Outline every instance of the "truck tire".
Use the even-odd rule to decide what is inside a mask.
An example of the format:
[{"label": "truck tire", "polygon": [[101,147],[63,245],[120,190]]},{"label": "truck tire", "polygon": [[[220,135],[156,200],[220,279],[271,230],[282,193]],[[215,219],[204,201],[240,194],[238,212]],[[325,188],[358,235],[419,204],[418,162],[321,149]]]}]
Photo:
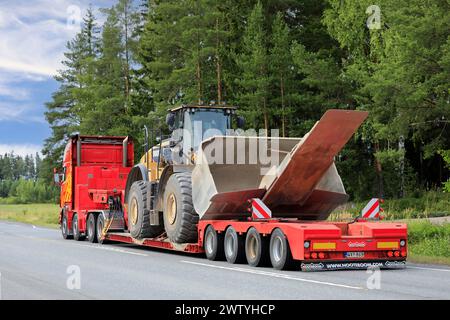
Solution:
[{"label": "truck tire", "polygon": [[85,239],[84,235],[81,234],[79,229],[78,220],[78,215],[76,214],[74,214],[72,221],[72,232],[74,240],[78,241],[82,241]]},{"label": "truck tire", "polygon": [[295,261],[292,256],[289,244],[285,235],[280,228],[278,228],[273,231],[271,236],[269,248],[270,254],[270,258],[273,268],[280,270],[286,270],[293,269],[295,265]]},{"label": "truck tire", "polygon": [[133,238],[139,239],[156,237],[162,234],[163,230],[161,226],[150,226],[150,209],[148,206],[147,198],[149,193],[150,184],[146,181],[137,181],[132,184],[128,197],[128,227]]},{"label": "truck tire", "polygon": [[97,222],[96,215],[95,213],[91,213],[88,218],[86,230],[87,236],[88,241],[92,243],[96,243],[97,241],[96,224]]},{"label": "truck tire", "polygon": [[243,236],[239,236],[235,229],[231,226],[226,229],[224,240],[224,249],[225,257],[228,262],[233,264],[237,263],[241,263],[245,262],[245,239]]},{"label": "truck tire", "polygon": [[262,237],[260,233],[255,229],[257,228],[251,227],[247,233],[245,247],[246,257],[247,261],[250,266],[257,267],[268,266],[270,261],[269,250],[269,242],[267,238]]},{"label": "truck tire", "polygon": [[70,235],[68,225],[68,219],[67,214],[65,211],[62,213],[61,226],[61,231],[62,235],[65,240],[72,239],[72,235]]},{"label": "truck tire", "polygon": [[223,234],[218,234],[214,227],[210,225],[205,231],[204,238],[204,248],[207,259],[214,261],[224,260],[225,256],[224,255],[224,247]]},{"label": "truck tire", "polygon": [[165,230],[170,240],[176,243],[183,243],[196,242],[198,239],[197,225],[199,220],[198,214],[194,211],[192,199],[192,191],[191,172],[186,172],[184,173],[176,173],[170,176],[165,187],[163,199],[163,217]]},{"label": "truck tire", "polygon": [[107,244],[108,242],[107,240],[103,239],[102,238],[102,231],[105,225],[105,220],[103,214],[100,213],[97,218],[96,229],[96,235],[98,243],[103,244]]}]

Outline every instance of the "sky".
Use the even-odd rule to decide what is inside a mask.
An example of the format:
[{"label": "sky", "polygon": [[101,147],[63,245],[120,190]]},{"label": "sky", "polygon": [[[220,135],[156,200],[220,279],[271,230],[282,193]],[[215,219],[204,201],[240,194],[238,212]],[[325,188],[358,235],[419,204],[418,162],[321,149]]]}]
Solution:
[{"label": "sky", "polygon": [[71,40],[79,30],[80,21],[91,3],[94,13],[98,13],[98,8],[111,6],[116,2],[113,0],[0,0],[0,154],[13,151],[17,154],[24,155],[40,152],[44,141],[52,133],[45,119],[45,103],[51,100],[52,93],[57,90],[58,84],[53,78],[63,67],[61,63],[64,57],[65,48],[67,41]]}]

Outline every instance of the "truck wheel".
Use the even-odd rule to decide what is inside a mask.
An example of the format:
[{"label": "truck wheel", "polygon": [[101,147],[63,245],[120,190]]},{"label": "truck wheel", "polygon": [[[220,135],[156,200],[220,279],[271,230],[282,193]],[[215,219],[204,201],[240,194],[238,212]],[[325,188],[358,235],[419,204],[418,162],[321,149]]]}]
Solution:
[{"label": "truck wheel", "polygon": [[137,239],[152,238],[161,235],[163,231],[162,226],[150,226],[150,211],[148,207],[147,199],[149,192],[150,185],[149,182],[143,181],[137,181],[132,184],[128,198],[128,227],[132,236]]},{"label": "truck wheel", "polygon": [[72,232],[74,240],[78,241],[82,241],[85,239],[84,235],[81,234],[79,229],[78,220],[78,216],[76,213],[73,217],[72,224]]},{"label": "truck wheel", "polygon": [[270,241],[270,258],[273,268],[280,270],[292,269],[295,265],[295,261],[293,260],[289,244],[284,233],[280,229],[276,228],[272,233]]},{"label": "truck wheel", "polygon": [[94,213],[90,213],[89,216],[87,223],[87,237],[88,241],[92,243],[96,243],[97,242],[96,225],[97,221],[96,220],[96,214]]},{"label": "truck wheel", "polygon": [[224,260],[224,247],[223,234],[218,234],[216,230],[211,225],[206,228],[204,239],[204,248],[207,259],[214,261]]},{"label": "truck wheel", "polygon": [[169,178],[164,191],[163,216],[165,230],[170,240],[176,243],[183,243],[196,242],[198,238],[197,226],[199,218],[198,214],[195,213],[192,201],[192,192],[191,173],[187,172],[188,173],[175,173]]},{"label": "truck wheel", "polygon": [[226,259],[228,262],[233,264],[237,263],[241,263],[245,262],[245,239],[243,236],[239,236],[234,228],[230,226],[227,229],[224,238],[224,251]]},{"label": "truck wheel", "polygon": [[269,265],[270,258],[269,253],[269,244],[267,238],[263,238],[257,230],[253,227],[249,229],[246,238],[245,249],[247,262],[250,266],[257,267],[265,266]]},{"label": "truck wheel", "polygon": [[98,243],[102,244],[106,244],[108,240],[102,239],[102,232],[105,225],[105,220],[103,214],[99,214],[97,218],[96,231],[96,235]]},{"label": "truck wheel", "polygon": [[68,221],[67,213],[65,212],[63,212],[62,215],[61,226],[61,230],[63,238],[67,240],[70,239],[72,239],[72,236],[69,234]]}]

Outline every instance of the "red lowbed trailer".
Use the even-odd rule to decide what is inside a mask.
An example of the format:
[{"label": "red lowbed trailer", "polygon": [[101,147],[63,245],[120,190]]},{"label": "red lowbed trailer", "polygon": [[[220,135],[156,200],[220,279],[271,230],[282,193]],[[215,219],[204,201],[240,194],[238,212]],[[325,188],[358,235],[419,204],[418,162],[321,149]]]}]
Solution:
[{"label": "red lowbed trailer", "polygon": [[[198,224],[198,240],[193,243],[178,244],[170,241],[165,233],[156,238],[134,239],[128,231],[128,219],[124,204],[127,176],[133,164],[133,143],[125,137],[73,136],[67,145],[64,156],[64,173],[55,175],[55,180],[61,184],[61,211],[60,218],[62,234],[65,239],[72,238],[83,240],[86,236],[90,242],[103,242],[110,241],[178,251],[196,254],[205,253],[210,260],[217,260],[226,257],[229,263],[247,262],[252,266],[262,266],[272,263],[273,268],[280,269],[296,266],[305,271],[346,269],[364,269],[369,267],[392,268],[404,267],[407,255],[407,229],[405,224],[377,222],[359,219],[351,222],[301,221],[295,219],[269,218],[257,218],[254,214],[246,219],[226,220],[200,220]],[[249,209],[252,209],[252,200],[260,199],[249,199]],[[238,249],[225,255],[225,250]]]}]

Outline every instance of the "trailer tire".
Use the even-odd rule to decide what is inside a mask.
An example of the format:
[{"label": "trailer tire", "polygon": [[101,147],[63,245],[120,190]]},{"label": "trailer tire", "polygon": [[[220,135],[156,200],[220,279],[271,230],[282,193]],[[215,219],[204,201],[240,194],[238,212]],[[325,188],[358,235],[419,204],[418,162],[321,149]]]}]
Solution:
[{"label": "trailer tire", "polygon": [[78,218],[78,214],[74,214],[73,216],[72,223],[72,231],[73,237],[75,241],[82,241],[85,239],[84,235],[81,234],[79,229]]},{"label": "trailer tire", "polygon": [[97,238],[96,227],[97,221],[96,214],[94,213],[90,213],[88,219],[86,229],[87,238],[89,242],[93,243],[97,243]]},{"label": "trailer tire", "polygon": [[272,233],[270,241],[270,257],[271,263],[274,268],[278,270],[288,270],[293,269],[295,265],[295,261],[292,256],[289,244],[285,235],[280,228],[276,228]]},{"label": "trailer tire", "polygon": [[232,264],[241,263],[245,262],[246,257],[245,254],[245,237],[239,236],[235,229],[231,226],[226,229],[224,240],[224,249],[225,257],[228,262]]},{"label": "trailer tire", "polygon": [[104,215],[103,214],[99,214],[97,218],[96,229],[96,234],[97,240],[99,244],[107,244],[108,242],[106,239],[102,238],[102,233],[105,223]]},{"label": "trailer tire", "polygon": [[131,236],[136,239],[151,238],[157,237],[163,233],[163,229],[162,226],[150,226],[150,208],[148,208],[148,197],[150,193],[150,183],[146,181],[137,181],[132,184],[128,197],[128,226]]},{"label": "trailer tire", "polygon": [[176,173],[170,176],[164,189],[163,204],[163,217],[165,230],[170,240],[176,243],[183,243],[196,242],[198,239],[197,225],[199,220],[199,216],[194,209],[192,199],[192,191],[191,172],[184,172],[182,173]]},{"label": "trailer tire", "polygon": [[251,227],[247,233],[245,245],[245,249],[246,257],[247,261],[250,266],[257,267],[268,266],[270,261],[269,248],[269,242],[267,237],[262,237],[260,233],[255,229],[257,228]]},{"label": "trailer tire", "polygon": [[214,261],[219,261],[224,260],[225,256],[224,251],[224,243],[223,238],[224,240],[223,234],[219,234],[214,228],[213,226],[209,225],[205,231],[204,238],[204,248],[207,259]]},{"label": "trailer tire", "polygon": [[68,225],[68,217],[66,212],[64,211],[62,212],[61,227],[61,232],[64,239],[67,240],[72,239],[72,235],[70,235]]}]

